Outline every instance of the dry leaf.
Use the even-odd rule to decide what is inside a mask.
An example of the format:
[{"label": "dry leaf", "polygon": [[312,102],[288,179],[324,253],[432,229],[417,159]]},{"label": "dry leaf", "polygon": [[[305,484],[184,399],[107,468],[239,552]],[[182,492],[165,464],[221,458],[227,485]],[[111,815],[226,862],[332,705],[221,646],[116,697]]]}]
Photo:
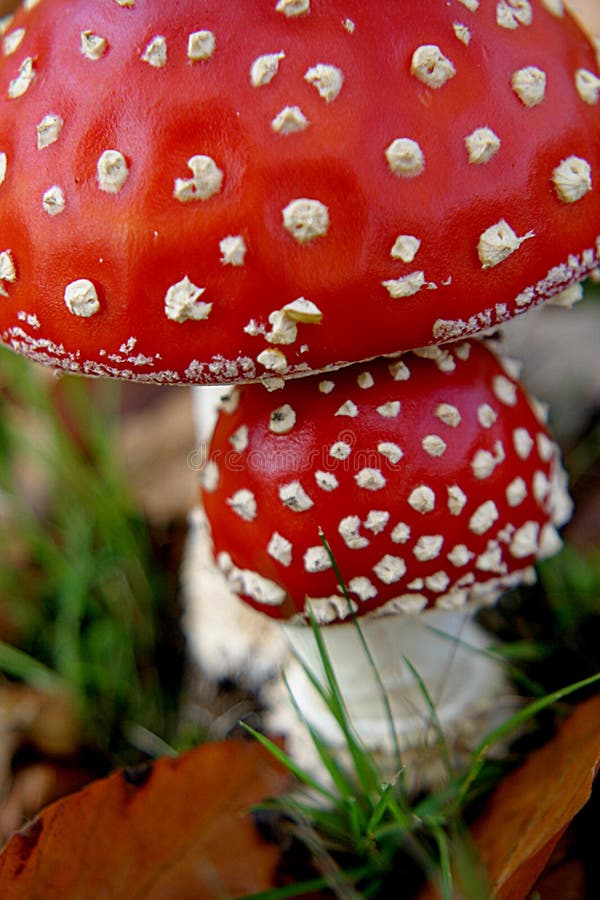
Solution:
[{"label": "dry leaf", "polygon": [[46,900],[119,900],[224,900],[271,888],[280,851],[261,840],[247,811],[251,805],[288,787],[288,776],[262,748],[252,743],[206,744],[182,756],[112,775],[47,808],[28,828],[14,836],[0,856],[0,896],[18,900],[42,897]]},{"label": "dry leaf", "polygon": [[[492,900],[524,900],[529,894],[546,865],[555,847],[573,819],[589,799],[594,778],[600,766],[600,695],[580,704],[569,718],[563,722],[554,738],[527,758],[523,765],[504,778],[487,802],[483,812],[475,822],[471,834],[475,848],[487,872]],[[439,900],[440,895],[435,885],[429,884],[419,896],[419,900]],[[457,896],[467,900],[471,894],[458,892]]]},{"label": "dry leaf", "polygon": [[473,837],[489,874],[497,900],[522,900],[531,889],[564,831],[589,798],[594,777],[600,766],[600,695],[579,705],[571,716],[563,723],[554,739],[531,755],[521,767],[505,778],[491,797],[486,809],[473,828]]}]

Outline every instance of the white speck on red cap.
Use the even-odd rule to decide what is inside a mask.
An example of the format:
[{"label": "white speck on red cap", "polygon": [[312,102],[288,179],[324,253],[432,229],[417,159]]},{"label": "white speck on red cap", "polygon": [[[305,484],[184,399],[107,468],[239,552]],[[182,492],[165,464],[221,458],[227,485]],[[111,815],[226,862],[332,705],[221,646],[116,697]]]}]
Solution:
[{"label": "white speck on red cap", "polygon": [[394,528],[391,534],[391,538],[394,543],[402,544],[407,542],[409,540],[411,533],[410,527],[405,522],[399,522]]},{"label": "white speck on red cap", "polygon": [[373,377],[370,372],[366,371],[360,373],[357,377],[357,384],[361,389],[365,390],[369,389],[373,387],[375,383]]},{"label": "white speck on red cap", "polygon": [[536,436],[537,448],[541,459],[545,462],[549,462],[556,453],[556,446],[550,438],[546,434],[539,432]]},{"label": "white speck on red cap", "polygon": [[365,576],[358,576],[349,580],[348,585],[349,592],[354,593],[358,596],[361,601],[365,602],[377,596],[378,591],[374,584]]},{"label": "white speck on red cap", "polygon": [[309,510],[314,504],[313,500],[309,497],[299,481],[296,480],[287,484],[280,486],[278,492],[280,499],[285,506],[294,512],[303,512]]},{"label": "white speck on red cap", "polygon": [[422,562],[430,561],[437,558],[440,554],[444,541],[443,535],[423,535],[418,540],[413,549],[413,553],[417,559]]},{"label": "white speck on red cap", "polygon": [[496,20],[498,25],[504,28],[511,30],[517,29],[520,25],[529,26],[533,20],[533,13],[530,0],[498,0],[496,8]]},{"label": "white speck on red cap", "polygon": [[62,129],[64,123],[62,118],[56,114],[50,113],[45,115],[36,127],[37,139],[37,147],[39,150],[44,149],[57,141]]},{"label": "white speck on red cap", "polygon": [[355,515],[351,515],[343,518],[339,523],[338,527],[338,531],[340,535],[349,549],[363,549],[369,545],[369,540],[360,534],[361,521],[359,517]]},{"label": "white speck on red cap", "polygon": [[274,532],[267,547],[267,553],[278,562],[287,567],[291,566],[293,548],[291,542],[277,532]]},{"label": "white speck on red cap", "polygon": [[412,491],[408,498],[409,505],[416,511],[424,514],[432,511],[435,507],[435,493],[431,488],[425,485],[420,485]]},{"label": "white speck on red cap", "polygon": [[81,31],[80,40],[81,40],[80,47],[81,53],[88,59],[95,61],[101,58],[106,52],[108,48],[108,42],[103,36],[96,34],[90,30]]},{"label": "white speck on red cap", "polygon": [[350,455],[352,448],[346,441],[338,441],[331,445],[329,451],[329,455],[334,458],[343,461]]},{"label": "white speck on red cap", "polygon": [[517,401],[517,391],[516,384],[501,374],[494,377],[492,383],[493,391],[498,400],[505,405],[512,407],[516,405]]},{"label": "white speck on red cap", "polygon": [[385,530],[390,518],[390,513],[384,510],[370,510],[363,524],[365,528],[369,530],[374,534],[378,534]]},{"label": "white speck on red cap", "polygon": [[485,572],[490,572],[500,574],[506,573],[507,569],[506,565],[502,561],[502,549],[497,541],[490,541],[485,551],[478,555],[475,566],[478,570]]},{"label": "white speck on red cap", "polygon": [[515,532],[514,536],[509,549],[511,555],[515,558],[520,559],[537,553],[540,528],[539,522],[528,521]]},{"label": "white speck on red cap", "polygon": [[514,92],[522,103],[528,108],[533,108],[538,105],[544,100],[546,91],[546,75],[544,71],[535,66],[528,66],[514,72],[511,79],[511,85]]},{"label": "white speck on red cap", "polygon": [[287,17],[297,17],[310,13],[310,0],[278,0],[275,8],[277,12],[283,13]]},{"label": "white speck on red cap", "polygon": [[407,381],[410,377],[410,370],[404,361],[401,360],[389,365],[388,369],[394,381]]},{"label": "white speck on red cap", "polygon": [[308,548],[304,555],[304,566],[306,571],[310,573],[316,573],[326,571],[332,567],[331,559],[325,548],[321,545],[319,545]]},{"label": "white speck on red cap", "polygon": [[527,487],[525,481],[519,475],[510,483],[506,489],[506,495],[508,506],[515,507],[521,504],[527,496]]},{"label": "white speck on red cap", "polygon": [[26,34],[26,29],[22,27],[13,30],[4,37],[2,42],[3,46],[3,52],[4,56],[10,56],[19,48]]},{"label": "white speck on red cap", "polygon": [[186,275],[182,280],[169,287],[166,293],[164,309],[166,317],[172,321],[179,323],[189,320],[198,321],[207,319],[212,309],[212,304],[198,301],[206,289],[197,286]]},{"label": "white speck on red cap", "polygon": [[221,254],[221,263],[224,265],[230,265],[236,267],[244,266],[245,257],[247,249],[243,236],[239,235],[225,237],[221,240],[219,246]]},{"label": "white speck on red cap", "polygon": [[407,566],[403,559],[386,553],[373,568],[373,570],[379,579],[384,583],[389,585],[398,581],[404,576],[407,570]]},{"label": "white speck on red cap", "polygon": [[238,453],[242,453],[248,448],[249,440],[249,431],[247,425],[242,425],[229,437],[229,441],[233,447]]},{"label": "white speck on red cap", "polygon": [[489,429],[494,425],[498,418],[497,414],[489,404],[482,404],[477,409],[478,420],[482,427]]},{"label": "white speck on red cap", "polygon": [[412,296],[419,292],[425,285],[425,276],[423,271],[416,271],[400,278],[383,281],[382,284],[393,299],[398,299]]},{"label": "white speck on red cap", "polygon": [[173,194],[174,198],[183,203],[199,200],[206,200],[221,191],[223,177],[223,173],[214,160],[209,156],[198,154],[188,159],[187,165],[192,172],[192,179],[175,178]]},{"label": "white speck on red cap", "polygon": [[13,259],[11,250],[9,249],[0,252],[0,295],[5,296],[9,296],[4,286],[3,282],[14,283],[16,280],[16,270]]},{"label": "white speck on red cap", "polygon": [[404,454],[401,448],[396,443],[387,441],[378,443],[377,448],[378,452],[394,464],[400,461]]},{"label": "white speck on red cap", "polygon": [[362,469],[354,476],[357,484],[360,487],[367,490],[374,491],[382,490],[386,484],[386,480],[381,471],[375,468],[366,467]]},{"label": "white speck on red cap", "polygon": [[470,45],[471,37],[471,32],[469,28],[462,23],[458,22],[453,22],[453,30],[456,37],[466,46]]},{"label": "white speck on red cap", "polygon": [[303,78],[315,87],[321,97],[328,103],[334,101],[338,96],[343,86],[344,78],[342,71],[337,67],[333,65],[320,63],[308,69]]},{"label": "white speck on red cap", "polygon": [[566,203],[573,203],[583,198],[592,188],[591,167],[587,161],[577,156],[570,156],[564,160],[553,170],[552,179],[559,199]]},{"label": "white speck on red cap", "polygon": [[539,540],[538,554],[538,558],[544,559],[552,556],[559,552],[563,546],[563,542],[555,527],[551,524],[545,524],[542,529]]},{"label": "white speck on red cap", "polygon": [[513,443],[516,453],[521,459],[526,460],[529,456],[534,445],[534,441],[527,429],[521,427],[513,430]]},{"label": "white speck on red cap", "polygon": [[519,249],[523,242],[535,236],[532,230],[520,238],[507,222],[503,219],[487,229],[481,234],[477,249],[482,268],[486,269],[494,267],[502,262]]},{"label": "white speck on red cap", "polygon": [[285,53],[281,50],[280,52],[261,55],[255,59],[250,68],[250,78],[251,84],[255,87],[261,87],[270,83],[279,71],[279,62],[285,58]]},{"label": "white speck on red cap", "polygon": [[248,489],[240,489],[227,499],[227,503],[239,517],[245,521],[250,522],[256,518],[257,512],[257,503],[254,494]]},{"label": "white speck on red cap", "polygon": [[417,254],[421,244],[421,240],[412,235],[400,234],[396,239],[389,255],[394,259],[398,259],[407,264],[412,262]]},{"label": "white speck on red cap", "polygon": [[283,223],[286,230],[302,245],[327,234],[329,227],[329,212],[326,205],[315,199],[298,198],[291,201],[283,210]]},{"label": "white speck on red cap", "polygon": [[422,45],[414,51],[411,62],[411,73],[419,80],[431,88],[439,89],[457,73],[454,66],[437,45]]},{"label": "white speck on red cap", "polygon": [[35,65],[34,61],[31,57],[27,57],[21,63],[17,77],[10,82],[7,93],[9,99],[17,99],[25,94],[35,79],[36,75]]},{"label": "white speck on red cap", "polygon": [[206,60],[212,57],[214,53],[216,45],[215,35],[212,31],[206,30],[200,30],[191,33],[188,38],[187,56],[193,62]]},{"label": "white speck on red cap", "polygon": [[484,164],[490,161],[500,148],[501,142],[498,136],[488,127],[483,127],[475,130],[465,138],[465,143],[469,159],[469,163],[477,165]]},{"label": "white speck on red cap", "polygon": [[100,309],[100,305],[96,289],[93,283],[87,279],[77,279],[66,286],[64,294],[64,302],[70,312],[77,317],[85,318],[89,318],[97,313]]},{"label": "white speck on red cap", "polygon": [[448,560],[456,567],[461,567],[467,564],[474,558],[474,553],[470,551],[465,544],[457,544],[452,549],[447,555]]},{"label": "white speck on red cap", "polygon": [[268,349],[261,352],[257,357],[257,361],[267,369],[279,373],[286,373],[289,368],[288,362],[286,357],[279,349]]},{"label": "white speck on red cap", "polygon": [[600,97],[600,78],[593,73],[586,69],[580,67],[575,74],[575,83],[578,94],[585,103],[589,105],[596,105]]},{"label": "white speck on red cap", "polygon": [[449,512],[454,516],[460,515],[467,501],[467,496],[458,485],[452,485],[447,488],[448,499],[447,503]]},{"label": "white speck on red cap", "polygon": [[120,151],[110,149],[103,152],[97,162],[97,175],[98,185],[101,190],[108,193],[115,194],[119,193],[128,179],[129,171],[125,158]]},{"label": "white speck on red cap", "polygon": [[419,145],[415,140],[408,138],[397,138],[385,149],[385,155],[391,172],[399,177],[412,178],[421,174],[425,167],[425,160],[423,152]]},{"label": "white speck on red cap", "polygon": [[532,491],[534,496],[539,503],[544,503],[551,494],[552,492],[552,485],[544,472],[537,470],[534,474],[532,484]]},{"label": "white speck on red cap", "polygon": [[320,470],[315,471],[315,480],[319,488],[328,492],[335,490],[339,487],[339,482],[333,473]]},{"label": "white speck on red cap", "polygon": [[333,415],[337,416],[354,418],[359,415],[359,410],[356,404],[351,400],[346,400]]},{"label": "white speck on red cap", "polygon": [[377,413],[384,418],[395,418],[399,415],[401,408],[400,401],[387,401],[387,402],[377,407]]},{"label": "white speck on red cap", "polygon": [[498,520],[499,516],[498,510],[496,505],[493,501],[489,500],[480,505],[470,518],[469,525],[469,529],[474,533],[478,535],[482,535],[491,528],[494,522]]},{"label": "white speck on red cap", "polygon": [[301,110],[299,106],[286,106],[274,117],[271,123],[272,130],[278,134],[287,135],[297,133],[305,130],[309,126],[309,121]]},{"label": "white speck on red cap", "polygon": [[289,403],[284,405],[272,411],[269,420],[269,427],[270,431],[276,434],[287,434],[292,430],[296,423],[296,413]]},{"label": "white speck on red cap", "polygon": [[451,404],[445,403],[441,403],[436,406],[435,415],[442,422],[450,427],[455,428],[461,423],[461,414],[457,407]]},{"label": "white speck on red cap", "polygon": [[140,58],[154,68],[161,68],[165,66],[167,61],[167,46],[165,37],[161,35],[157,35],[148,43]]},{"label": "white speck on red cap", "polygon": [[443,455],[447,448],[447,444],[439,435],[433,434],[428,434],[422,440],[422,447],[431,457],[439,457]]},{"label": "white speck on red cap", "polygon": [[493,472],[497,464],[497,459],[490,451],[481,449],[477,451],[471,462],[471,467],[473,474],[477,479],[482,480],[488,478]]}]

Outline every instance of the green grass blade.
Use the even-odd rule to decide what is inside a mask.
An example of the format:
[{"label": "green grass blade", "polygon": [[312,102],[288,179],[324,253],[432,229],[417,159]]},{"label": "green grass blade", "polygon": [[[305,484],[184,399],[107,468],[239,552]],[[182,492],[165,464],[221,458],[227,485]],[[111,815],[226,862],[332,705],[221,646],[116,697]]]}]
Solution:
[{"label": "green grass blade", "polygon": [[448,777],[451,781],[455,776],[453,766],[451,760],[448,746],[435,706],[428,689],[423,679],[420,674],[408,658],[405,656],[402,658],[416,681],[427,707],[430,716],[430,720],[439,745],[442,761]]},{"label": "green grass blade", "polygon": [[437,846],[439,857],[439,876],[440,888],[443,900],[452,900],[453,894],[453,879],[450,846],[448,837],[445,831],[439,827],[432,827],[431,832]]},{"label": "green grass blade", "polygon": [[324,797],[335,806],[338,798],[335,795],[322,785],[300,766],[287,754],[272,741],[246,723],[240,722],[241,726],[250,734],[266,749],[292,774],[302,783],[315,791]]},{"label": "green grass blade", "polygon": [[600,682],[600,673],[594,675],[558,690],[534,701],[523,709],[518,711],[505,722],[489,734],[478,746],[473,753],[476,758],[499,741],[506,737],[517,728],[548,707],[577,692]]},{"label": "green grass blade", "polygon": [[[330,776],[341,798],[348,800],[354,796],[355,787],[348,773],[346,773],[329,748],[327,742],[322,739],[318,732],[307,719],[294,696],[284,671],[282,677],[290,700],[298,718],[307,730],[320,759]],[[329,706],[327,692],[320,682],[308,667],[304,667],[305,673],[323,700],[325,704]]]},{"label": "green grass blade", "polygon": [[[311,609],[309,609],[309,616],[321,664],[323,669],[328,690],[324,696],[332,714],[340,727],[360,786],[367,796],[377,791],[381,780],[375,762],[370,753],[366,751],[355,732],[347,712],[340,687],[318,624],[315,619]],[[305,667],[306,674],[316,686],[314,673]]]},{"label": "green grass blade", "polygon": [[319,534],[322,543],[329,557],[342,593],[348,604],[356,631],[364,653],[369,663],[372,672],[377,683],[387,720],[392,744],[394,751],[396,770],[400,773],[403,769],[401,754],[396,727],[387,692],[384,685],[378,668],[374,660],[357,617],[354,612],[350,598],[342,575],[332,550],[322,529]]},{"label": "green grass blade", "polygon": [[0,671],[12,677],[23,681],[28,684],[45,688],[57,688],[64,690],[67,686],[66,682],[55,672],[25,652],[3,641],[0,641]]}]

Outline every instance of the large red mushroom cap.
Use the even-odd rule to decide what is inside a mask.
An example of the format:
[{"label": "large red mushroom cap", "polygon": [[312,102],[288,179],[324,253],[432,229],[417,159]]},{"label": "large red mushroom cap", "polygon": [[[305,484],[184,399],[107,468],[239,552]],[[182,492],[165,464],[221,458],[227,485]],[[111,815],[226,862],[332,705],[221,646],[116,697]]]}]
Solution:
[{"label": "large red mushroom cap", "polygon": [[257,385],[244,385],[227,398],[221,411],[202,478],[204,504],[212,529],[216,558],[233,590],[259,610],[281,619],[305,614],[309,602],[320,621],[342,619],[350,613],[319,533],[327,538],[358,613],[417,611],[429,606],[450,609],[496,597],[501,587],[519,582],[537,559],[554,553],[561,544],[555,526],[563,524],[571,511],[557,449],[539,418],[540,413],[511,374],[512,370],[481,342],[465,342],[444,350],[432,347],[392,362],[380,359],[363,366],[350,366],[330,376],[290,381],[274,396]]},{"label": "large red mushroom cap", "polygon": [[162,0],[43,0],[26,3],[4,30],[0,77],[0,334],[11,347],[52,366],[79,372],[165,382],[219,383],[290,376],[457,337],[496,324],[565,288],[599,264],[600,79],[592,47],[558,0],[367,2],[360,0],[185,0],[166,5]]}]

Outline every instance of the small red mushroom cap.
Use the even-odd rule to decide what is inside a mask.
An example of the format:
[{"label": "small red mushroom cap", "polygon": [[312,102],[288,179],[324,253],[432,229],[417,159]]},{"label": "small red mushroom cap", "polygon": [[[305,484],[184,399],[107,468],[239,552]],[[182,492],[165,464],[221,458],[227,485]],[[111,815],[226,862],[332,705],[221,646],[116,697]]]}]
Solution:
[{"label": "small red mushroom cap", "polygon": [[600,78],[592,46],[559,3],[539,0],[380,2],[357,0],[185,0],[167,5],[163,0],[45,0],[25,4],[5,29],[0,67],[0,333],[5,344],[44,363],[70,371],[160,382],[225,383],[296,375],[471,334],[518,314],[583,278],[600,261]]},{"label": "small red mushroom cap", "polygon": [[289,381],[282,390],[271,395],[259,385],[245,385],[232,393],[221,411],[202,478],[204,503],[212,529],[216,558],[234,591],[266,614],[284,618],[305,614],[309,602],[320,621],[342,619],[349,613],[320,534],[327,537],[357,613],[417,611],[430,606],[454,608],[496,597],[500,589],[528,577],[532,563],[557,551],[561,542],[556,529],[571,513],[558,451],[539,416],[540,412],[513,377],[512,370],[480,341],[409,353],[392,362],[380,359],[363,366],[352,366],[328,376]]}]

